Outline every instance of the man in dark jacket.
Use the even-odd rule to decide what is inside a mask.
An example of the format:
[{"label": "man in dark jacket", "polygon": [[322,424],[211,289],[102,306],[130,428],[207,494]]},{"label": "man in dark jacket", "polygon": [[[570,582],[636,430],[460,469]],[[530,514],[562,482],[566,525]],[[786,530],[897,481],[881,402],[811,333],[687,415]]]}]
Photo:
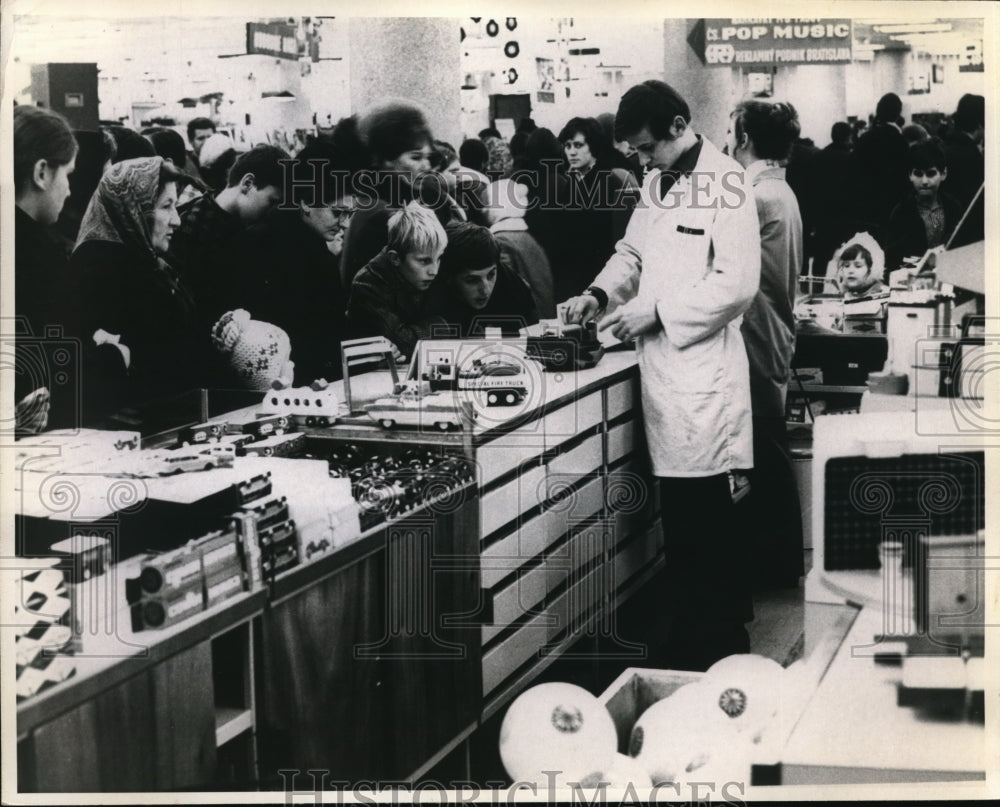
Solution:
[{"label": "man in dark jacket", "polygon": [[355,208],[355,199],[348,189],[342,154],[330,144],[318,140],[300,151],[292,165],[291,202],[274,211],[241,238],[238,261],[242,274],[225,290],[225,309],[245,308],[254,319],[275,324],[287,333],[292,346],[291,359],[294,364],[294,383],[300,387],[321,378],[333,380],[342,376],[340,345],[345,333],[346,293],[340,282],[339,261],[345,232]]},{"label": "man in dark jacket", "polygon": [[900,128],[902,105],[900,98],[895,93],[888,93],[881,98],[877,105],[874,124],[859,138],[854,154],[855,162],[856,200],[860,208],[859,213],[866,230],[881,238],[891,211],[910,191],[907,167],[907,143]]}]

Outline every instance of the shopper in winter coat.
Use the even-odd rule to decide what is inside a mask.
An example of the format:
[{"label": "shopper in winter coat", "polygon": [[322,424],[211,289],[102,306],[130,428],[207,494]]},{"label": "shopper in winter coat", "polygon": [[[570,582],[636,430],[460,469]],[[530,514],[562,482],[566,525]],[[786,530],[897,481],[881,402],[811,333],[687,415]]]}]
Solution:
[{"label": "shopper in winter coat", "polygon": [[[52,230],[70,193],[70,180],[78,150],[73,134],[65,120],[55,112],[35,107],[18,106],[14,110],[13,133],[15,212],[14,216],[15,270],[15,312],[19,322],[15,329],[15,427],[18,432],[33,433],[49,427],[68,427],[78,425],[78,414],[75,409],[76,390],[70,385],[57,385],[57,378],[67,376],[66,367],[56,368],[54,350],[65,352],[72,288],[67,271],[67,252],[60,239]],[[49,327],[62,329],[62,334],[46,340]]]},{"label": "shopper in winter coat", "polygon": [[784,178],[783,162],[800,130],[796,112],[790,104],[747,101],[739,104],[731,115],[728,136],[728,153],[744,167],[746,180],[752,183],[760,229],[761,257],[760,286],[740,328],[748,353],[753,420],[753,449],[754,461],[748,505],[750,519],[745,535],[753,547],[751,562],[756,585],[796,586],[803,571],[803,538],[801,508],[786,428],[785,401],[795,342],[795,319],[793,311],[803,251],[803,226],[796,198]]},{"label": "shopper in winter coat", "polygon": [[[172,235],[180,222],[176,207],[178,170],[158,156],[118,162],[102,179],[82,221],[70,267],[80,282],[80,335],[86,348],[104,346],[103,359],[85,373],[85,403],[90,420],[99,419],[125,406],[134,406],[175,396],[204,384],[206,360],[211,350],[208,331],[198,329],[194,316],[194,301],[186,285],[165,259]],[[113,365],[106,361],[109,350],[116,357]]]}]

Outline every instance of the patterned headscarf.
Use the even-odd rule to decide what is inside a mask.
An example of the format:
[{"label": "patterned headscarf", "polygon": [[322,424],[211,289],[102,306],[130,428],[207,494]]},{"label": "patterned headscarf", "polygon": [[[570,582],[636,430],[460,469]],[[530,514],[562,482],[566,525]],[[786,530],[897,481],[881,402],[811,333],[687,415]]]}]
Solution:
[{"label": "patterned headscarf", "polygon": [[158,257],[151,240],[151,225],[158,193],[160,169],[164,161],[160,156],[121,161],[114,165],[102,178],[84,214],[76,243],[76,248],[87,241],[97,240],[124,244],[149,255],[154,262]]},{"label": "patterned headscarf", "polygon": [[102,241],[122,244],[148,256],[155,280],[170,290],[180,305],[190,312],[195,305],[190,290],[177,274],[156,251],[152,243],[151,229],[158,193],[160,171],[164,161],[161,156],[121,161],[116,164],[103,176],[82,220],[75,248],[88,241]]}]

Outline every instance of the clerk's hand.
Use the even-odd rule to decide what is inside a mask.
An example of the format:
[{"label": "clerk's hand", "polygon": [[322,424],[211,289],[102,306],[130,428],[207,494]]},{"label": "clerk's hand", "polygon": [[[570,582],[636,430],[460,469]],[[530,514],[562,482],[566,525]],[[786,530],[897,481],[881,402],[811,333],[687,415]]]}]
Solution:
[{"label": "clerk's hand", "polygon": [[601,330],[611,329],[612,334],[621,341],[628,341],[660,329],[661,325],[655,306],[655,301],[637,298],[621,306],[612,314],[604,318],[601,322],[599,328]]},{"label": "clerk's hand", "polygon": [[573,297],[562,304],[565,308],[565,324],[574,324],[587,322],[595,317],[599,310],[600,305],[597,299],[592,295],[586,294]]}]

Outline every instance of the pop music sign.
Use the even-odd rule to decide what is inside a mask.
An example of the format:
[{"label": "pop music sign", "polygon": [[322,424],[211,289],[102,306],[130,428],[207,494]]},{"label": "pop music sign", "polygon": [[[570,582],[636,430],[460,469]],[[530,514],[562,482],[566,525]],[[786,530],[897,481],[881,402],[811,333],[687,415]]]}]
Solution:
[{"label": "pop music sign", "polygon": [[826,64],[851,62],[852,28],[850,19],[733,18],[729,19],[703,19],[696,22],[688,38],[689,44],[704,64],[711,66],[730,65],[764,66],[788,64]]}]

